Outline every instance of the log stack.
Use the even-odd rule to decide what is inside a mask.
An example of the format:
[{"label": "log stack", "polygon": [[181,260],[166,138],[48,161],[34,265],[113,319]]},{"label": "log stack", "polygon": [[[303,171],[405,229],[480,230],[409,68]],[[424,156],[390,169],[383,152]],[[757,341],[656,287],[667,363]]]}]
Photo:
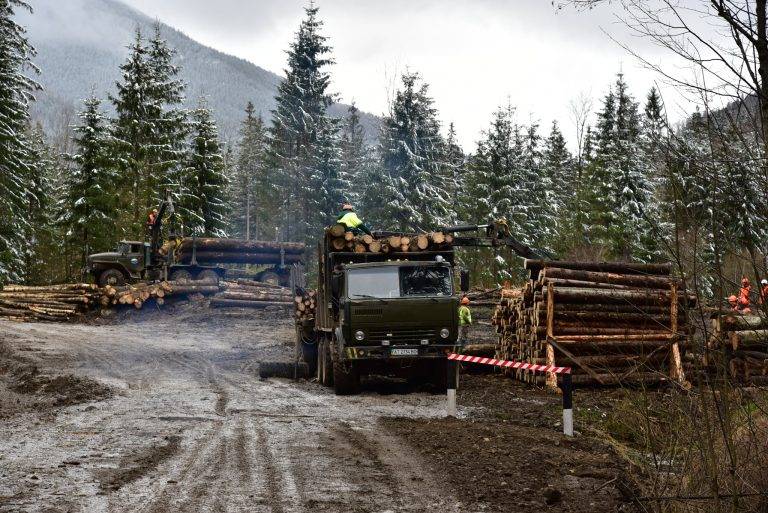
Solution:
[{"label": "log stack", "polygon": [[737,384],[763,385],[768,383],[768,318],[764,315],[742,315],[737,312],[718,312],[712,316],[712,335],[708,342],[710,364],[721,362],[725,365],[730,379]]},{"label": "log stack", "polygon": [[298,322],[314,322],[316,310],[317,299],[315,290],[305,289],[297,289],[294,300],[295,308],[295,317]]},{"label": "log stack", "polygon": [[181,295],[196,294],[210,295],[218,293],[221,289],[215,281],[201,280],[189,281],[185,280],[154,283],[140,283],[117,287],[113,286],[105,286],[100,300],[101,307],[108,307],[114,305],[132,305],[137,309],[141,309],[151,298],[157,305],[162,306],[168,297]]},{"label": "log stack", "polygon": [[193,255],[193,246],[196,260],[200,265],[220,263],[256,264],[280,262],[280,252],[284,253],[283,259],[286,264],[302,262],[305,244],[301,243],[243,240],[235,239],[198,238],[196,239],[184,239],[175,250],[176,261],[180,263],[190,263]]},{"label": "log stack", "polygon": [[87,311],[94,306],[100,304],[102,293],[96,285],[88,284],[64,284],[62,285],[36,286],[8,285],[0,291],[0,317],[8,319],[23,321],[66,321],[78,316]]},{"label": "log stack", "polygon": [[[684,380],[680,354],[690,329],[686,313],[693,300],[685,291],[681,281],[670,276],[671,265],[661,264],[604,263],[526,260],[525,266],[529,271],[529,281],[520,289],[502,291],[502,298],[492,319],[499,337],[496,357],[503,359],[573,368],[573,384],[604,385],[634,382],[650,383],[668,379]],[[556,375],[544,376],[513,370],[516,377],[525,381],[556,387]]]},{"label": "log stack", "polygon": [[326,235],[329,240],[329,247],[336,251],[343,252],[368,253],[404,253],[424,251],[437,251],[449,249],[453,243],[453,235],[440,232],[435,232],[415,234],[395,233],[371,235],[354,235],[351,231],[346,231],[346,227],[341,224],[336,224],[326,228]]},{"label": "log stack", "polygon": [[290,289],[276,285],[245,279],[239,279],[233,282],[224,282],[224,291],[211,299],[211,306],[221,308],[234,307],[259,309],[273,307],[289,308],[293,303],[293,296]]}]

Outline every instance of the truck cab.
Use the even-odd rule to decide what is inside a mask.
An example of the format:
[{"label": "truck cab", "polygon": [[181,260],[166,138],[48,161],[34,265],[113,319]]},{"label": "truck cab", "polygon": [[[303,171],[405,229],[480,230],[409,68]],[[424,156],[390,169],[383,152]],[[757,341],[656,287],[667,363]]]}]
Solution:
[{"label": "truck cab", "polygon": [[[382,254],[329,251],[327,242],[320,245],[316,318],[310,332],[307,325],[299,328],[299,339],[308,365],[316,370],[319,382],[332,386],[339,395],[357,393],[361,376],[372,374],[405,378],[414,383],[424,383],[443,390],[447,383],[446,355],[457,349],[458,331],[458,299],[454,290],[453,250]],[[310,343],[316,344],[316,353],[307,359],[312,350]]]},{"label": "truck cab", "polygon": [[147,263],[151,261],[150,244],[139,241],[120,241],[115,251],[94,254],[87,256],[85,272],[95,277],[97,283],[102,286],[111,285],[121,285],[127,281],[137,281],[143,279]]}]

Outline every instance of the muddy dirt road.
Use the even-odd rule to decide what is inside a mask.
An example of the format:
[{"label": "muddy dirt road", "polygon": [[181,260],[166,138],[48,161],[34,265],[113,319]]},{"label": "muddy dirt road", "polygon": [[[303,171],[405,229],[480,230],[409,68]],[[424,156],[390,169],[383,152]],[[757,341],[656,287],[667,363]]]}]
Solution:
[{"label": "muddy dirt road", "polygon": [[[444,398],[424,392],[402,395],[368,392],[354,398],[339,398],[314,383],[257,379],[258,360],[289,356],[290,320],[277,321],[271,313],[259,316],[242,316],[235,322],[225,314],[188,317],[149,316],[139,321],[98,325],[21,324],[0,321],[0,338],[5,347],[5,357],[35,364],[45,372],[66,372],[110,386],[113,396],[104,400],[54,408],[49,404],[26,402],[22,395],[5,390],[5,414],[0,422],[0,512],[192,512],[419,511],[467,511],[403,441],[379,425],[378,418],[396,416],[425,418],[441,416]],[[16,368],[17,380],[26,376]]]}]

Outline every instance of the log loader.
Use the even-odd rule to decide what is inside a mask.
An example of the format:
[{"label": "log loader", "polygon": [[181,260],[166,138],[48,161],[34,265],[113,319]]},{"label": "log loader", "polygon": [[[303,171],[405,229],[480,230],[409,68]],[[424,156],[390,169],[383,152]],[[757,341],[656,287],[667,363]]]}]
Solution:
[{"label": "log loader", "polygon": [[[439,391],[448,385],[446,355],[459,349],[458,336],[458,312],[459,296],[454,289],[454,246],[509,247],[524,258],[539,258],[539,254],[512,237],[505,222],[498,221],[483,225],[443,227],[439,240],[444,240],[442,233],[460,233],[464,234],[433,245],[426,250],[392,246],[391,251],[382,252],[378,243],[376,250],[362,251],[359,243],[354,251],[334,249],[339,238],[332,238],[329,231],[318,246],[317,301],[314,319],[297,319],[297,350],[320,383],[333,387],[339,396],[358,392],[361,376],[372,374],[402,377],[414,382],[427,382]],[[469,275],[463,270],[460,274],[461,292],[469,291]],[[389,233],[373,233],[375,239],[385,240]]]}]

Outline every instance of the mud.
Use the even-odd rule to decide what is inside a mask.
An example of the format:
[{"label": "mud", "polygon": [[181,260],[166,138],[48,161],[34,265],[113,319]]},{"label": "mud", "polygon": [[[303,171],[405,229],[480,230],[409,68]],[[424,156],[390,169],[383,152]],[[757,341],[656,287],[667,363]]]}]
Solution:
[{"label": "mud", "polygon": [[445,397],[394,380],[368,379],[359,396],[339,397],[314,382],[258,378],[259,361],[290,361],[293,330],[290,318],[276,312],[207,310],[202,302],[162,311],[149,310],[99,319],[89,324],[20,324],[0,321],[2,383],[0,431],[0,512],[278,512],[422,512],[517,511],[534,505],[548,511],[607,511],[621,502],[617,481],[604,484],[622,470],[611,453],[588,441],[565,442],[558,433],[558,398],[524,390],[494,376],[463,377],[458,420],[444,420]]}]

